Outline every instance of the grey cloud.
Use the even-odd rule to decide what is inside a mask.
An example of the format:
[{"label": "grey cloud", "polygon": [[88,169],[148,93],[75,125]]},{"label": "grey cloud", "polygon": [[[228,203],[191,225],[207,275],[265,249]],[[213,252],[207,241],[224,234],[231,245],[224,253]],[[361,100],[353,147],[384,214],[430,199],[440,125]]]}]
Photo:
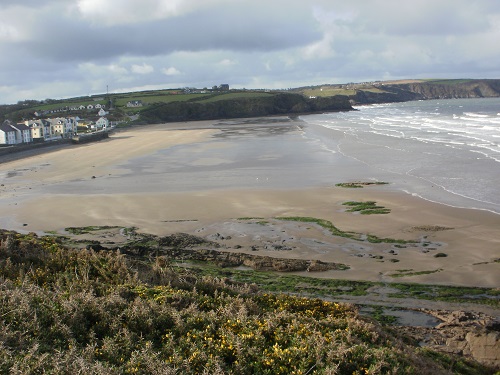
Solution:
[{"label": "grey cloud", "polygon": [[20,7],[38,7],[42,6],[46,4],[59,2],[61,3],[65,0],[3,0],[0,4],[0,8],[5,8],[13,6]]},{"label": "grey cloud", "polygon": [[[102,60],[123,54],[151,56],[179,51],[225,50],[242,51],[260,51],[281,50],[306,44],[322,37],[321,33],[310,27],[311,19],[304,18],[298,25],[295,19],[284,13],[280,15],[269,13],[258,15],[248,13],[235,3],[222,9],[217,8],[203,12],[194,12],[175,18],[145,23],[107,27],[92,27],[85,22],[53,17],[50,21],[38,25],[39,32],[36,40],[25,43],[25,47],[37,55],[50,59],[74,61],[81,60]],[[257,10],[250,9],[254,14]]]},{"label": "grey cloud", "polygon": [[[101,20],[84,18],[75,10],[76,0],[1,0],[0,9],[23,6],[30,10],[29,25],[24,17],[29,11],[11,11],[13,24],[22,31],[17,41],[8,39],[5,33],[0,43],[0,86],[11,86],[12,96],[0,96],[0,103],[16,95],[16,90],[39,93],[38,87],[52,91],[44,92],[42,97],[61,97],[67,93],[55,90],[68,86],[84,94],[91,88],[108,84],[115,89],[153,85],[209,86],[226,82],[236,86],[252,88],[254,84],[270,87],[329,83],[391,78],[473,77],[498,78],[500,51],[493,45],[500,35],[497,24],[500,20],[500,3],[487,0],[427,0],[408,2],[392,0],[359,0],[352,2],[329,0],[263,0],[215,1],[204,7],[193,10],[187,5],[181,15],[158,20],[108,25]],[[135,74],[131,68],[133,64],[153,66],[154,71],[149,74]],[[172,66],[183,74],[167,76],[162,71]],[[236,63],[226,65],[217,63],[226,59]],[[110,73],[108,66],[116,66],[116,71]],[[58,82],[58,86],[47,83]]]}]

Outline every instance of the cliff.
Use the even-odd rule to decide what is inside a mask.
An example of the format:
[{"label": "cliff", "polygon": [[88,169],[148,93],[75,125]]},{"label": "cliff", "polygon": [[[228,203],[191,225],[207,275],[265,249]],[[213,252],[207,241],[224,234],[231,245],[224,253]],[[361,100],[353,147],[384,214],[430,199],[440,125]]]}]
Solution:
[{"label": "cliff", "polygon": [[347,96],[338,96],[309,99],[300,94],[278,93],[260,97],[227,99],[214,101],[183,101],[167,103],[161,103],[150,106],[141,112],[140,118],[142,122],[151,123],[218,119],[254,117],[275,115],[294,114],[334,111],[342,111],[353,110]]},{"label": "cliff", "polygon": [[372,90],[372,87],[362,87],[356,90],[355,94],[349,96],[353,103],[364,104],[390,102],[399,102],[415,100],[443,99],[462,98],[475,98],[500,97],[500,80],[490,79],[486,80],[443,80],[425,81],[406,83],[401,83],[381,84],[377,85],[378,91]]}]

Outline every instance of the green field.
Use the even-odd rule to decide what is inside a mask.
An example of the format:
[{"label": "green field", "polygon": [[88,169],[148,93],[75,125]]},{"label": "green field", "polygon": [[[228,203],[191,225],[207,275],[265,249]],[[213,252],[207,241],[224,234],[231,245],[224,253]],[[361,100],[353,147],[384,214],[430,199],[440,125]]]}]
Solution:
[{"label": "green field", "polygon": [[115,107],[126,107],[127,102],[137,100],[141,101],[144,105],[156,103],[166,103],[182,101],[195,100],[201,99],[205,97],[212,95],[210,94],[178,94],[166,93],[168,94],[146,95],[133,95],[122,96],[120,95],[114,96],[115,102]]},{"label": "green field", "polygon": [[263,92],[230,92],[228,93],[215,95],[210,97],[206,99],[201,100],[201,102],[206,103],[219,101],[224,100],[240,99],[261,97],[270,96],[274,94]]}]

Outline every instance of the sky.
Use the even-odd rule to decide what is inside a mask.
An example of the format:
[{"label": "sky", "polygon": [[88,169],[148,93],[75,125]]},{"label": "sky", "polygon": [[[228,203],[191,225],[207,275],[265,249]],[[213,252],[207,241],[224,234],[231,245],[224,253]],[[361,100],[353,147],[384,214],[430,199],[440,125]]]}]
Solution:
[{"label": "sky", "polygon": [[500,0],[421,0],[415,1],[393,0],[279,0],[0,0],[0,104],[9,104],[28,99],[59,99],[77,96],[157,89],[191,87],[203,88],[226,83],[232,88],[253,88],[283,89],[301,86],[414,78],[500,78]]}]

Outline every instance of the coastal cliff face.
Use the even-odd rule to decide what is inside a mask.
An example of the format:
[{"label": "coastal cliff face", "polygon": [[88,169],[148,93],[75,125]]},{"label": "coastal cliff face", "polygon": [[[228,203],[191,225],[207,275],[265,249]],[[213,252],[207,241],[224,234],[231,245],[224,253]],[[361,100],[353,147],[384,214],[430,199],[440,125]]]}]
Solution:
[{"label": "coastal cliff face", "polygon": [[401,102],[415,100],[444,99],[461,98],[475,98],[500,97],[500,80],[444,80],[440,81],[428,81],[394,84],[384,84],[379,86],[380,91],[374,91],[361,89],[357,90],[355,94],[349,97],[354,103],[363,104],[390,102]]},{"label": "coastal cliff face", "polygon": [[478,81],[471,81],[453,84],[445,83],[431,83],[433,82],[414,83],[403,85],[397,85],[403,90],[422,96],[423,99],[458,98],[472,98],[495,97],[500,96],[500,80],[480,80]]},{"label": "coastal cliff face", "polygon": [[151,106],[141,112],[141,120],[148,123],[167,122],[237,118],[254,117],[275,115],[296,114],[330,111],[347,111],[353,109],[347,96],[340,96],[326,97],[315,99],[310,99],[298,94],[278,93],[280,94],[271,95],[264,97],[231,99],[208,102],[192,102],[188,101],[180,102],[164,103]]}]

